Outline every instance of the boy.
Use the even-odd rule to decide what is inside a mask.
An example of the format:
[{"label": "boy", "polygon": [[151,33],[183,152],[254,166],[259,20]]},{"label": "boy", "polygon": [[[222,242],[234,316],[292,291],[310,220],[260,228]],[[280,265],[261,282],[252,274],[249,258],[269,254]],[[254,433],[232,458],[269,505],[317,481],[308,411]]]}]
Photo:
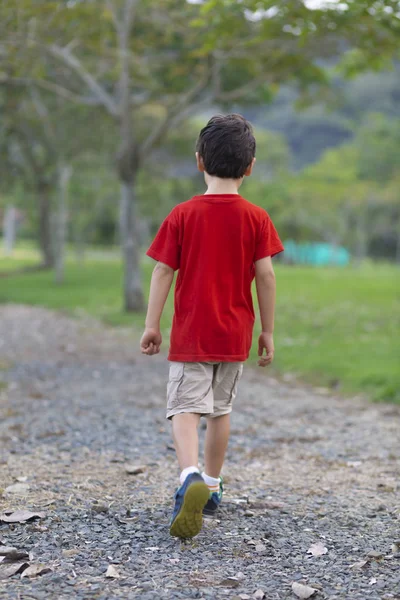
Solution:
[{"label": "boy", "polygon": [[[274,327],[275,278],[271,257],[284,249],[269,216],[264,210],[246,201],[237,193],[244,177],[250,175],[254,166],[256,145],[251,126],[241,115],[232,114],[226,116],[218,115],[212,118],[202,130],[198,139],[196,157],[198,169],[204,173],[208,191],[176,206],[165,220],[147,254],[157,261],[152,277],[145,329],[141,342],[141,352],[148,355],[158,354],[161,344],[160,319],[174,276],[174,271],[179,270],[175,291],[175,311],[172,328],[169,358],[171,362],[168,387],[167,418],[171,419],[174,442],[181,473],[180,486],[175,495],[175,506],[170,526],[171,535],[183,538],[195,537],[202,528],[202,514],[214,514],[222,499],[222,480],[220,475],[229,438],[231,409],[243,367],[251,346],[254,321],[251,284],[255,275],[262,327],[259,339],[259,365],[264,367],[272,362],[274,355],[273,331]],[[208,417],[205,447],[205,470],[201,476],[198,467],[198,426],[201,416]]]}]

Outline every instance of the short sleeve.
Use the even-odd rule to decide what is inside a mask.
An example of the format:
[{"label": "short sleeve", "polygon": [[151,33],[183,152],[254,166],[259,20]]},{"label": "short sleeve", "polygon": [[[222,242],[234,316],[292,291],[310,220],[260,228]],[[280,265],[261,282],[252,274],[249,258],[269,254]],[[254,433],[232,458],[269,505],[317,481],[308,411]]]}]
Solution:
[{"label": "short sleeve", "polygon": [[147,252],[147,255],[155,260],[166,264],[176,271],[180,266],[180,250],[178,226],[174,213],[172,212],[163,222],[153,242]]},{"label": "short sleeve", "polygon": [[254,262],[266,257],[271,256],[271,257],[283,251],[284,247],[274,226],[267,212],[262,220],[255,251]]}]

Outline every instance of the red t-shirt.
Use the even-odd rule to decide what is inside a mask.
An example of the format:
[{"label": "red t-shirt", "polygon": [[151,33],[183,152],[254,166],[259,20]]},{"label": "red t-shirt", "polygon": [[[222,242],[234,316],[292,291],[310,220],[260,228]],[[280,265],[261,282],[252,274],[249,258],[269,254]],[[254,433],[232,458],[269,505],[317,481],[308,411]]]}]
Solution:
[{"label": "red t-shirt", "polygon": [[246,360],[249,354],[255,317],[252,298],[251,286],[255,273],[255,261],[279,253],[284,249],[272,221],[264,210],[235,194],[220,195],[201,195],[176,206],[165,220],[147,254],[151,257],[179,271],[175,289],[175,309],[171,337],[169,360],[183,362],[233,362]]}]

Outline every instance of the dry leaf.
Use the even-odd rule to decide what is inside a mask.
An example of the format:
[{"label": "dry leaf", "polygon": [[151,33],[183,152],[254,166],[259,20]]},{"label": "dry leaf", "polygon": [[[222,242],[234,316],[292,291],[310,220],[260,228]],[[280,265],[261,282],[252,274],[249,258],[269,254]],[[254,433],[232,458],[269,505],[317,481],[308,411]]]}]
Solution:
[{"label": "dry leaf", "polygon": [[46,574],[46,573],[53,572],[51,568],[43,564],[36,564],[30,566],[22,572],[21,578],[26,577],[34,577]]},{"label": "dry leaf", "polygon": [[238,587],[240,585],[240,581],[235,577],[228,577],[224,579],[219,583],[220,586],[234,588]]},{"label": "dry leaf", "polygon": [[363,560],[355,563],[350,566],[351,569],[355,569],[362,568],[370,562],[367,560]]},{"label": "dry leaf", "polygon": [[34,512],[22,510],[11,512],[7,511],[6,513],[0,515],[0,522],[3,521],[3,522],[12,523],[18,522],[22,523],[36,518],[44,518],[46,513],[38,512]]},{"label": "dry leaf", "polygon": [[395,541],[391,546],[391,550],[393,554],[400,552],[400,539],[399,541]]},{"label": "dry leaf", "polygon": [[66,549],[62,551],[62,555],[65,557],[71,557],[76,555],[80,553],[81,551],[80,549],[74,548],[72,549]]},{"label": "dry leaf", "polygon": [[10,577],[25,570],[29,565],[29,563],[25,562],[16,562],[18,563],[6,564],[1,564],[0,567],[0,579],[5,579]]},{"label": "dry leaf", "polygon": [[8,494],[14,494],[23,495],[27,493],[29,491],[30,487],[27,483],[16,483],[12,485],[11,485],[6,488],[5,488],[4,492]]},{"label": "dry leaf", "polygon": [[292,582],[292,590],[295,595],[299,598],[303,599],[307,599],[309,598],[317,592],[317,589],[296,582]]},{"label": "dry leaf", "polygon": [[134,475],[140,474],[145,472],[146,471],[146,467],[144,466],[140,466],[126,465],[125,467],[125,471],[127,474]]},{"label": "dry leaf", "polygon": [[29,554],[24,551],[20,551],[16,548],[2,545],[0,547],[0,555],[4,560],[5,562],[9,562],[25,560],[29,559]]},{"label": "dry leaf", "polygon": [[308,554],[312,554],[314,556],[321,556],[325,554],[327,554],[328,550],[324,545],[322,542],[317,542],[310,547],[307,552]]},{"label": "dry leaf", "polygon": [[118,572],[114,566],[113,565],[109,565],[106,572],[105,576],[108,578],[113,578],[117,579],[121,577],[120,576]]},{"label": "dry leaf", "polygon": [[256,600],[263,600],[265,597],[265,593],[260,589],[253,594],[253,598]]}]

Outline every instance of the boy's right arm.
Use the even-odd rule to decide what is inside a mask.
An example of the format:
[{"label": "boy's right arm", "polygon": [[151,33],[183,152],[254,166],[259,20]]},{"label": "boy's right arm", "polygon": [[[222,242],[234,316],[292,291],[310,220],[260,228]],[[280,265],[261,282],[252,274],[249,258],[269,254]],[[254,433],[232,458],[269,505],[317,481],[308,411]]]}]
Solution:
[{"label": "boy's right arm", "polygon": [[[262,329],[259,339],[259,346],[258,353],[260,357],[258,365],[264,367],[272,363],[274,356],[274,343],[273,339],[276,286],[275,275],[270,255],[255,262],[256,280],[256,285],[260,314]],[[263,355],[265,349],[265,355]]]},{"label": "boy's right arm", "polygon": [[145,324],[145,330],[141,339],[140,345],[142,354],[153,355],[159,353],[162,340],[160,329],[160,320],[174,277],[174,270],[169,266],[159,261],[153,271],[151,282],[147,314]]}]

